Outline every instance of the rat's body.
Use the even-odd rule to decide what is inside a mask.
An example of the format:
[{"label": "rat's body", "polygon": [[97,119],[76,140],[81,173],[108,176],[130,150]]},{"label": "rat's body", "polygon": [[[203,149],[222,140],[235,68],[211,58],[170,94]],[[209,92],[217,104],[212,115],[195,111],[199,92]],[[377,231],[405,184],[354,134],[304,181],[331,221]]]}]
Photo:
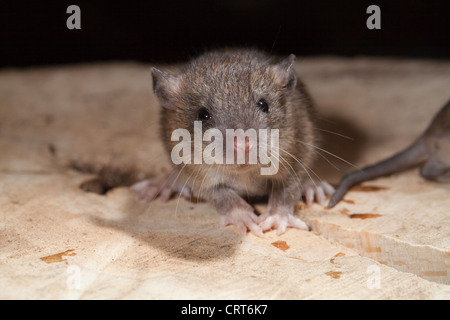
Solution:
[{"label": "rat's body", "polygon": [[[194,121],[201,121],[203,133],[208,129],[217,129],[225,135],[226,129],[279,129],[279,167],[277,173],[270,175],[260,175],[261,163],[241,165],[237,164],[179,164],[167,178],[155,178],[138,183],[134,187],[140,198],[151,200],[159,195],[163,200],[167,200],[173,192],[179,192],[186,196],[194,195],[210,202],[222,215],[222,225],[234,224],[242,231],[249,230],[261,236],[263,230],[277,229],[278,233],[283,233],[287,227],[307,228],[306,224],[294,215],[294,208],[304,194],[309,205],[315,196],[319,202],[323,202],[326,194],[330,194],[335,190],[325,182],[315,182],[311,180],[308,171],[314,156],[316,133],[314,126],[314,113],[311,101],[302,83],[298,80],[292,65],[295,59],[293,55],[281,61],[256,50],[227,50],[207,53],[193,60],[176,76],[152,68],[154,91],[162,107],[160,124],[163,143],[169,154],[179,142],[171,139],[174,129],[185,129],[194,135]],[[267,212],[258,217],[244,198],[254,196],[269,196]],[[242,140],[233,140],[235,150],[248,154],[258,144],[249,137]],[[202,151],[208,144],[203,142]]]},{"label": "rat's body", "polygon": [[449,100],[435,116],[426,130],[414,143],[404,150],[385,160],[373,165],[351,173],[342,178],[336,191],[330,200],[328,206],[330,208],[334,207],[351,187],[362,182],[390,174],[425,162],[421,169],[421,175],[428,180],[443,182],[450,182],[450,102]]}]

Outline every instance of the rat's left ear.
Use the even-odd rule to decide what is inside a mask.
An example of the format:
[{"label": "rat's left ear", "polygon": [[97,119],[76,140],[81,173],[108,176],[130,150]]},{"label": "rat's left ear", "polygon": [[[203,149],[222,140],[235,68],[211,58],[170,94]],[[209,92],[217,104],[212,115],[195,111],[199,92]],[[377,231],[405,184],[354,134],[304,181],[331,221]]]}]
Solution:
[{"label": "rat's left ear", "polygon": [[271,67],[273,72],[275,82],[281,86],[285,91],[286,94],[291,92],[291,90],[295,88],[297,80],[296,74],[293,66],[296,56],[292,54]]}]

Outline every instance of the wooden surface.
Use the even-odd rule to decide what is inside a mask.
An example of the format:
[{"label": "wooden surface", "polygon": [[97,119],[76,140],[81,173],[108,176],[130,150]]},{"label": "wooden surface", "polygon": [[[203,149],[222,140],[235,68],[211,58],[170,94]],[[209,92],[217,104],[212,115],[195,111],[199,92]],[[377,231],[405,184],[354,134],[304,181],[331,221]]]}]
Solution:
[{"label": "wooden surface", "polygon": [[[137,201],[126,186],[131,181],[166,171],[170,165],[157,136],[158,107],[152,94],[149,66],[131,63],[66,66],[24,70],[1,70],[0,76],[0,298],[97,299],[109,298],[190,299],[450,299],[450,186],[423,181],[415,169],[367,183],[346,195],[345,200],[330,211],[316,204],[306,209],[299,203],[298,213],[312,228],[312,232],[290,229],[280,237],[269,231],[261,238],[238,235],[232,227],[219,229],[219,216],[208,203],[193,203],[177,197],[166,204],[157,201],[149,205]],[[325,57],[298,59],[296,68],[312,93],[322,117],[323,148],[358,167],[377,161],[408,145],[425,127],[432,116],[450,96],[450,62],[412,61],[361,58],[343,59]],[[355,168],[323,151],[331,165],[320,156],[314,169],[317,174],[336,184],[341,175]]]}]

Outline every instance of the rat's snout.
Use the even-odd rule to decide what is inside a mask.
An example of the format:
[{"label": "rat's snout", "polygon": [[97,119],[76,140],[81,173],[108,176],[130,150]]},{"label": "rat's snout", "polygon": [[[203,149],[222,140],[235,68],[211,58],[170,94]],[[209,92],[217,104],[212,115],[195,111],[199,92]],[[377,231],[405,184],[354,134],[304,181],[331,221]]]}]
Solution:
[{"label": "rat's snout", "polygon": [[235,137],[234,142],[234,147],[235,151],[239,152],[243,152],[247,153],[251,150],[253,149],[254,144],[253,139],[250,138],[252,137],[244,136],[242,137]]},{"label": "rat's snout", "polygon": [[255,129],[248,129],[245,131],[242,129],[227,129],[226,134],[226,142],[225,144],[226,148],[225,152],[226,156],[226,164],[231,164],[238,165],[241,167],[245,167],[249,165],[258,164],[257,152],[258,148],[257,147],[258,137]]},{"label": "rat's snout", "polygon": [[246,167],[251,164],[257,164],[257,156],[255,152],[257,148],[256,147],[256,141],[251,136],[243,135],[238,134],[234,139],[234,161],[233,163],[238,165],[241,167]]}]

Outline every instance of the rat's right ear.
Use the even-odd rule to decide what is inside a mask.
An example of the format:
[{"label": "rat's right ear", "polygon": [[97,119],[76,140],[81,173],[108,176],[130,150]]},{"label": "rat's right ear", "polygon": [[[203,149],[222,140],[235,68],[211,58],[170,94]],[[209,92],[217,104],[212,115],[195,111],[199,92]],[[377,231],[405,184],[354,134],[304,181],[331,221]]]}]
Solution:
[{"label": "rat's right ear", "polygon": [[180,87],[180,78],[170,74],[162,71],[152,66],[151,70],[153,85],[153,89],[155,93],[163,107],[171,109],[175,109],[174,100],[178,94]]},{"label": "rat's right ear", "polygon": [[295,71],[293,67],[294,62],[296,58],[294,54],[292,54],[271,67],[273,72],[275,82],[281,86],[285,90],[285,94],[289,94],[295,87],[297,82]]}]

